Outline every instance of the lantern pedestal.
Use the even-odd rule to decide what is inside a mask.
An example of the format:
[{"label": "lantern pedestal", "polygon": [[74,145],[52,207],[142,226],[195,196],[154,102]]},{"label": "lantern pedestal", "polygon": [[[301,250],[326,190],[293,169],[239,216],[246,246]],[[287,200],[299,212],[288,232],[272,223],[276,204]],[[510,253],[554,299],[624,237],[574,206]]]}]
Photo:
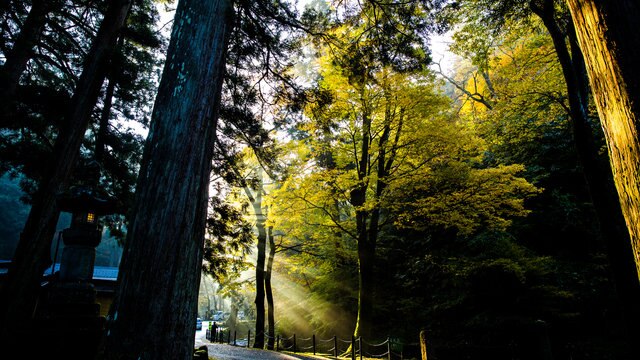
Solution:
[{"label": "lantern pedestal", "polygon": [[96,247],[100,242],[102,230],[100,226],[86,226],[82,222],[73,221],[71,227],[63,232],[64,248],[57,281],[53,282],[48,289],[45,314],[41,320],[42,328],[51,335],[50,341],[53,353],[65,359],[84,359],[93,358],[96,353],[105,323],[105,318],[100,315],[100,304],[96,303],[96,291],[92,282]]},{"label": "lantern pedestal", "polygon": [[102,233],[101,229],[84,229],[70,228],[63,231],[63,241],[65,245],[62,256],[60,267],[60,282],[89,282],[92,280],[96,254],[96,248],[100,242]]}]

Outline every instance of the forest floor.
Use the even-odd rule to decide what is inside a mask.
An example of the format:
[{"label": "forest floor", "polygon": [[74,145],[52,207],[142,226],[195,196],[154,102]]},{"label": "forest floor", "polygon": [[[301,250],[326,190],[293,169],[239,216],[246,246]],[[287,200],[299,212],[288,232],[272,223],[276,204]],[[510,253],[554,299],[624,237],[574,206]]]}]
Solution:
[{"label": "forest floor", "polygon": [[[298,359],[307,360],[318,360],[335,359],[335,357],[326,354],[322,355],[315,355],[309,352],[273,351],[250,348],[246,348],[246,333],[251,330],[248,322],[239,322],[236,327],[238,332],[242,338],[237,339],[237,345],[214,343],[206,339],[205,335],[210,321],[203,321],[202,330],[196,331],[195,338],[195,347],[197,348],[203,345],[207,346],[210,360],[256,360],[260,359],[271,360],[294,360]],[[380,357],[376,358],[363,357],[362,359],[357,357],[358,360],[380,360]],[[350,357],[339,356],[337,360],[350,360]],[[218,324],[224,326],[223,321]]]}]

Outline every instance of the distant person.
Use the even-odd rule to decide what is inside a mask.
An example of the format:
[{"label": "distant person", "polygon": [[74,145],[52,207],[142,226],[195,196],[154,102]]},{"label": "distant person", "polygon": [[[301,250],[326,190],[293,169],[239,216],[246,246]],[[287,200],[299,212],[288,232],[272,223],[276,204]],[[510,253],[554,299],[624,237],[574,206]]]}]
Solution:
[{"label": "distant person", "polygon": [[214,321],[212,325],[211,334],[211,338],[214,343],[217,338],[217,327],[218,327],[215,321]]}]

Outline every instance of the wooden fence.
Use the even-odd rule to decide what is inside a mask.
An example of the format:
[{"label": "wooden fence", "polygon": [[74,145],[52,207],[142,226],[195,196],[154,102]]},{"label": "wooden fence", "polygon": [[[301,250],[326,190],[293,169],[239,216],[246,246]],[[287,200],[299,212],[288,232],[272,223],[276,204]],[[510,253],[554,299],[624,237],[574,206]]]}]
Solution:
[{"label": "wooden fence", "polygon": [[[404,344],[397,339],[389,337],[385,340],[377,343],[371,343],[366,341],[361,337],[353,337],[350,339],[342,339],[336,336],[326,339],[319,338],[315,334],[310,337],[302,338],[294,334],[288,337],[284,337],[278,334],[275,338],[275,351],[285,351],[309,353],[335,358],[345,358],[355,360],[366,358],[395,359],[404,359],[403,348],[408,345]],[[225,343],[231,345],[238,346],[251,347],[252,343],[251,331],[248,331],[246,338],[237,338],[237,332],[233,332],[223,329],[219,329],[213,334],[207,329],[206,338],[212,342],[217,343]],[[264,339],[269,340],[270,336],[266,334]],[[418,346],[418,344],[408,344],[410,346]]]}]

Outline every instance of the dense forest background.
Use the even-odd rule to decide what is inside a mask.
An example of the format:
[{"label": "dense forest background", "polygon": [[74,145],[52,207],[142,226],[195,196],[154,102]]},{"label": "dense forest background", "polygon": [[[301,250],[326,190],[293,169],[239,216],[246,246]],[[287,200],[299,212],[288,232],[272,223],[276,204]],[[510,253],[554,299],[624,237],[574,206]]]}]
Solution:
[{"label": "dense forest background", "polygon": [[[234,1],[219,115],[211,146],[212,162],[202,271],[213,278],[217,299],[207,299],[207,311],[226,308],[255,320],[258,347],[271,346],[268,334],[300,334],[348,338],[353,334],[377,341],[393,337],[406,344],[417,343],[420,331],[426,331],[431,359],[632,359],[633,312],[629,311],[639,284],[621,278],[613,243],[629,243],[628,233],[614,230],[623,220],[619,205],[609,208],[613,185],[606,144],[567,6],[563,1],[503,1],[499,0],[327,2],[318,0],[295,5],[278,2]],[[12,259],[29,213],[56,160],[56,144],[70,126],[70,116],[102,18],[111,11],[110,1],[5,1],[0,11],[2,77],[6,85],[27,29],[35,33],[13,88],[4,85],[0,140],[0,259]],[[134,1],[123,29],[119,32],[88,110],[76,167],[64,187],[81,183],[83,168],[95,159],[102,167],[99,185],[119,200],[126,212],[101,219],[107,229],[103,242],[105,266],[118,266],[116,244],[126,243],[127,216],[135,201],[135,184],[166,54],[174,1]],[[430,38],[444,34],[450,39],[448,65],[431,55]],[[57,230],[67,227],[69,217],[56,215]],[[191,70],[175,69],[186,78]]]}]

